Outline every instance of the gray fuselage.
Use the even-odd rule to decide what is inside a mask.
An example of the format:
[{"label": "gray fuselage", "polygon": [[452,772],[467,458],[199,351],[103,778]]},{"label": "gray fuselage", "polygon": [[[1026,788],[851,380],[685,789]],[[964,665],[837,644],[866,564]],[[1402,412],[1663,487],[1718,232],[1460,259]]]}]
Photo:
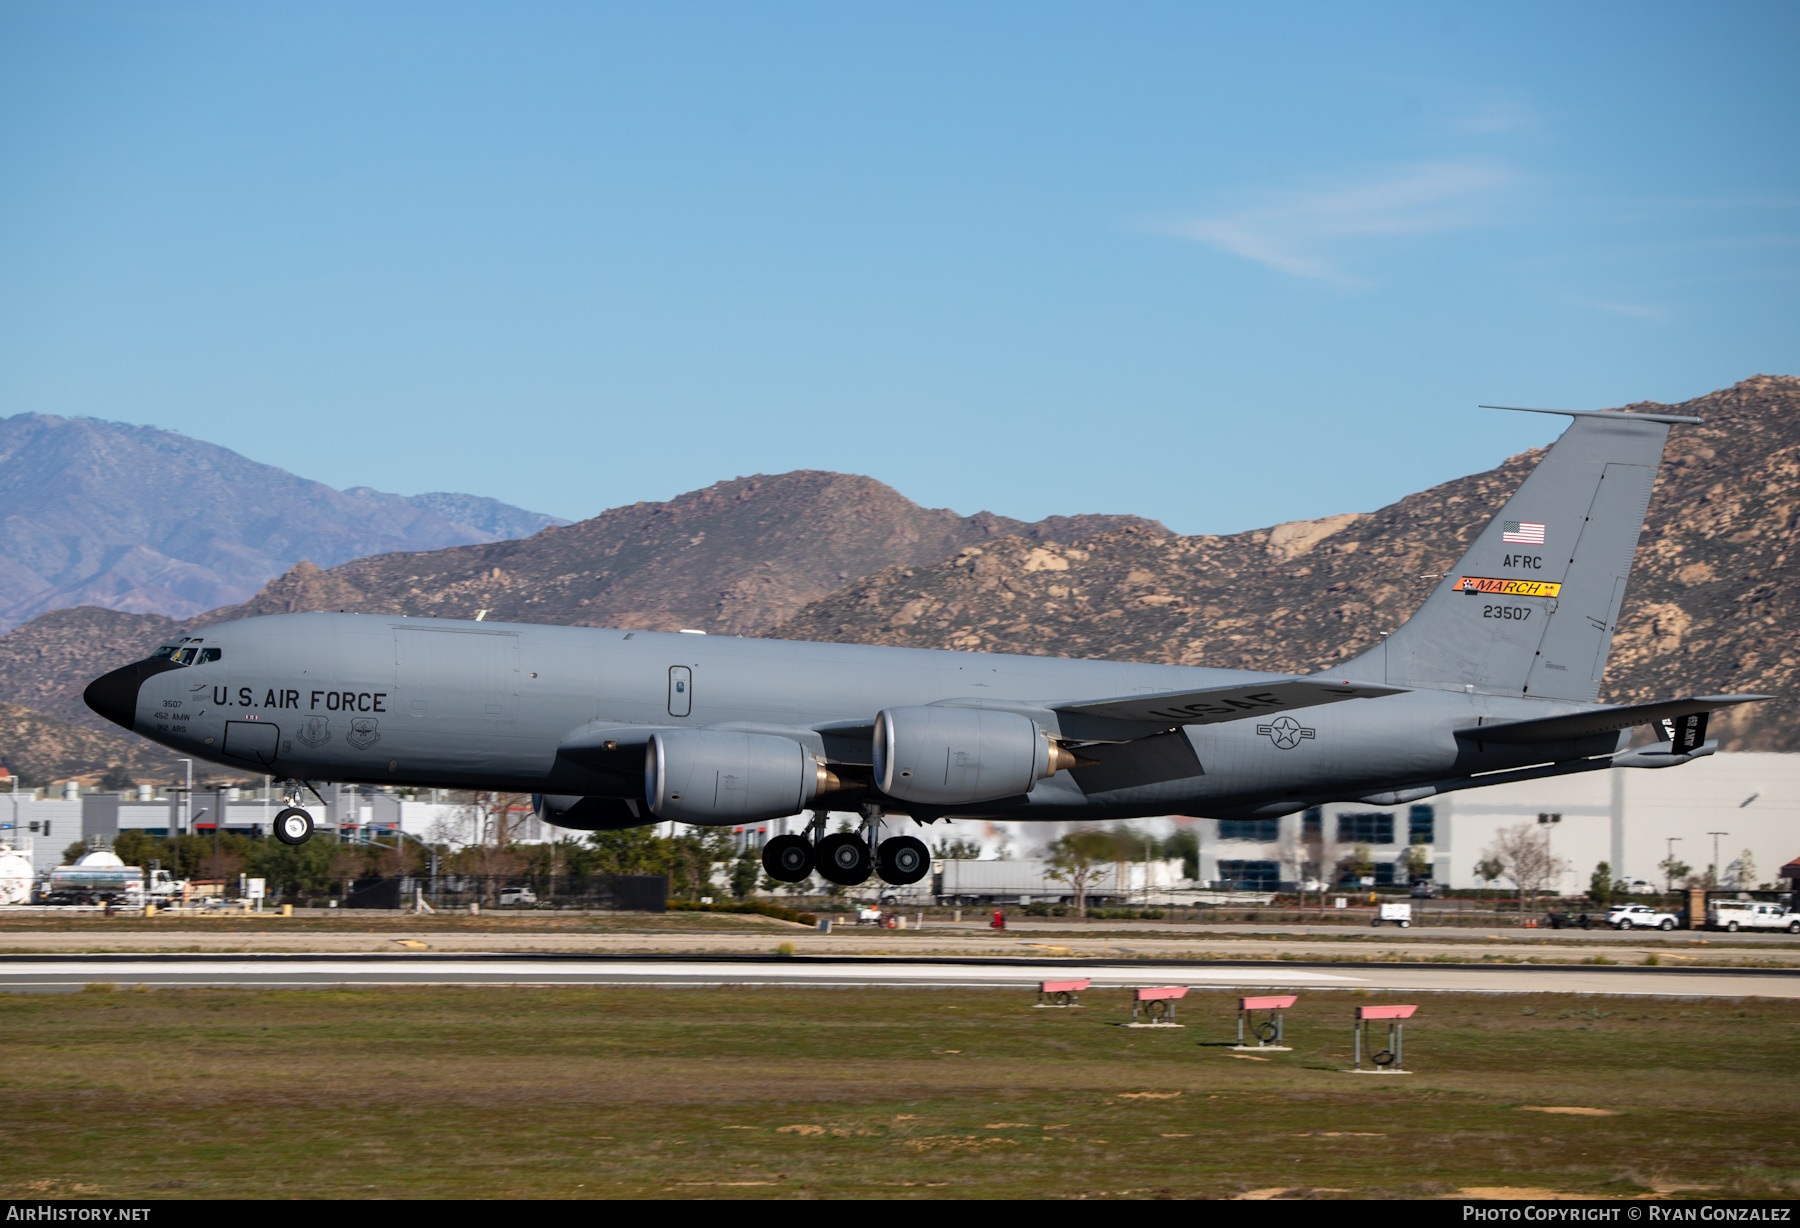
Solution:
[{"label": "gray fuselage", "polygon": [[297,779],[642,799],[645,731],[685,727],[744,730],[792,736],[851,784],[844,806],[870,801],[895,814],[912,810],[867,784],[867,735],[856,728],[884,708],[951,702],[1027,711],[1053,736],[1068,737],[1091,762],[1040,781],[1029,793],[955,810],[957,815],[1064,820],[1183,814],[1220,817],[1282,813],[1325,801],[1371,798],[1419,784],[1616,750],[1625,739],[1617,734],[1548,746],[1492,746],[1455,737],[1458,728],[1586,710],[1589,704],[1426,689],[1311,708],[1287,716],[1175,728],[1166,735],[1106,746],[1061,728],[1049,704],[1213,687],[1288,676],[1196,667],[522,624],[312,613],[263,617],[208,627],[176,649],[199,647],[185,667],[171,657],[130,667],[134,698],[114,687],[110,718],[167,747],[238,770]]}]

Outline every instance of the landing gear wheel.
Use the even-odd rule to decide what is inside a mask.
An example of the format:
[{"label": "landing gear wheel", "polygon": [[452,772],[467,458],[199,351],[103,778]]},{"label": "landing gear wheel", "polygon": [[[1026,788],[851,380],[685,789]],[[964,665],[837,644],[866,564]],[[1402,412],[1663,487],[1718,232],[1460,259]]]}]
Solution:
[{"label": "landing gear wheel", "polygon": [[279,812],[274,819],[274,832],[278,840],[285,844],[293,846],[303,844],[312,836],[314,829],[313,819],[307,811],[296,807],[289,807]]},{"label": "landing gear wheel", "polygon": [[1664,931],[1672,931],[1675,927],[1674,920],[1665,918],[1660,924],[1658,928]]},{"label": "landing gear wheel", "polygon": [[908,885],[919,881],[930,871],[931,859],[929,847],[921,840],[907,835],[884,840],[877,848],[878,875],[883,881],[895,885]]},{"label": "landing gear wheel", "polygon": [[869,845],[855,833],[834,833],[820,840],[816,846],[817,870],[828,881],[844,886],[859,885],[868,879],[874,865]]},{"label": "landing gear wheel", "polygon": [[762,849],[762,863],[766,872],[778,881],[792,884],[802,881],[813,873],[815,866],[814,848],[805,838],[797,835],[781,835],[771,839]]}]

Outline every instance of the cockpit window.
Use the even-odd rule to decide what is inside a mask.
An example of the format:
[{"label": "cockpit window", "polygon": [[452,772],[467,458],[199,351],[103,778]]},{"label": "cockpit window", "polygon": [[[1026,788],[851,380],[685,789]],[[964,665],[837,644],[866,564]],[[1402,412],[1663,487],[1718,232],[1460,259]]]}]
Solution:
[{"label": "cockpit window", "polygon": [[181,637],[175,644],[161,646],[152,655],[152,660],[171,660],[180,666],[211,663],[222,659],[223,649],[218,647],[202,648],[203,640],[197,637]]}]

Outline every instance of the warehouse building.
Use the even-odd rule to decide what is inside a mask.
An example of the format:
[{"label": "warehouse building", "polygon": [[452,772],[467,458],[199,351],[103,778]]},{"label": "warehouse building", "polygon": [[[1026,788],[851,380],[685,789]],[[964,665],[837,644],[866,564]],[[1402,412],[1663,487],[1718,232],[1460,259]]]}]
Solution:
[{"label": "warehouse building", "polygon": [[[180,790],[156,791],[147,786],[127,795],[69,788],[40,797],[36,791],[0,792],[0,839],[30,857],[35,872],[43,873],[63,863],[63,853],[75,842],[108,847],[121,831],[136,830],[161,838],[174,827],[193,834],[212,835],[223,815],[223,831],[257,838],[269,833],[274,816],[285,804],[278,790],[196,789],[184,812]],[[346,785],[321,785],[323,805],[309,794],[304,805],[319,829],[351,842],[391,841],[396,831],[423,841],[460,846],[481,839],[480,824],[468,806],[449,801],[447,793],[416,798]],[[570,835],[521,810],[508,818],[508,834],[513,841],[531,843]]]},{"label": "warehouse building", "polygon": [[[1780,867],[1800,853],[1800,755],[1765,753],[1719,754],[1668,770],[1614,769],[1462,791],[1391,807],[1341,801],[1275,819],[1218,820],[1171,817],[1135,821],[1126,825],[1158,838],[1189,828],[1197,836],[1199,884],[1255,891],[1292,890],[1311,880],[1337,881],[1340,862],[1366,852],[1377,886],[1409,882],[1405,859],[1413,847],[1426,878],[1458,889],[1485,885],[1476,872],[1505,829],[1526,825],[1545,831],[1553,856],[1567,864],[1547,890],[1582,892],[1599,861],[1607,862],[1615,879],[1636,880],[1660,888],[1665,878],[1660,865],[1672,855],[1700,875],[1716,864],[1720,884],[1752,887],[1777,881]],[[934,844],[948,825],[950,838],[979,843],[983,858],[1040,856],[1046,845],[1074,825],[960,822],[926,830]]]}]

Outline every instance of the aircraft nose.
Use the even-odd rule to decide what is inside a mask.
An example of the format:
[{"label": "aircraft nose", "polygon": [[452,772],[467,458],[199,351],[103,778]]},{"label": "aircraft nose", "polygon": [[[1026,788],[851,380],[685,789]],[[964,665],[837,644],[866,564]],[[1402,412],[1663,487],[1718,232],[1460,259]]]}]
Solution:
[{"label": "aircraft nose", "polygon": [[167,660],[146,660],[133,663],[110,672],[91,682],[83,693],[84,702],[91,710],[128,730],[134,729],[138,694],[143,680],[179,665]]}]

